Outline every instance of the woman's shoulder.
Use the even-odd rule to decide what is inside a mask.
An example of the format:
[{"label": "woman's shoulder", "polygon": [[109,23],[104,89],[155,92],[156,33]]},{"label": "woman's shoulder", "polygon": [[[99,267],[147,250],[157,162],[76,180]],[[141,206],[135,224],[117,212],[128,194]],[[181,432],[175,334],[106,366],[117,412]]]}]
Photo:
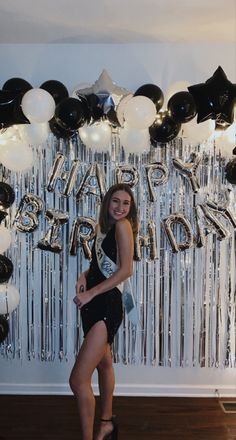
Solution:
[{"label": "woman's shoulder", "polygon": [[128,233],[132,232],[132,227],[130,221],[126,218],[125,218],[118,220],[115,224],[115,228],[116,232],[125,233],[125,232]]}]

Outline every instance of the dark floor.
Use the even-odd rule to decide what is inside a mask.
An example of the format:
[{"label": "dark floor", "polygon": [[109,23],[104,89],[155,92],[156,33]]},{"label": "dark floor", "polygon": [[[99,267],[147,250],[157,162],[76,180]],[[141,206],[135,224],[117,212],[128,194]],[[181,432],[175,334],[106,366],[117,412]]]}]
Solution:
[{"label": "dark floor", "polygon": [[[114,397],[114,412],[117,416],[119,424],[119,440],[236,440],[236,413],[224,413],[218,399],[212,398],[134,397]],[[72,396],[28,396],[0,395],[0,440],[77,440],[81,439],[75,400]],[[221,399],[232,401],[236,399]],[[97,409],[99,404],[97,399]]]}]

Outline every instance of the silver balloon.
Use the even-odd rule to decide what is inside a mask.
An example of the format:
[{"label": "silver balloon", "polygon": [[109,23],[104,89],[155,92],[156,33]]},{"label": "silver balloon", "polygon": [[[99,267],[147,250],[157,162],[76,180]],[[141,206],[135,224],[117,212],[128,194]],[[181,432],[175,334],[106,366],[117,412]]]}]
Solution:
[{"label": "silver balloon", "polygon": [[74,221],[70,237],[70,255],[74,256],[77,254],[78,246],[81,245],[86,259],[91,259],[91,251],[88,242],[92,240],[95,236],[95,231],[96,223],[93,218],[85,217],[79,217]]},{"label": "silver balloon", "polygon": [[34,194],[28,194],[24,195],[20,202],[19,206],[16,213],[14,222],[18,230],[22,232],[31,232],[35,230],[38,226],[39,222],[38,217],[42,211],[44,206],[44,203],[41,198],[40,198]]},{"label": "silver balloon", "polygon": [[213,201],[208,199],[206,202],[206,205],[213,211],[224,216],[231,224],[234,227],[232,228],[236,228],[236,219],[233,212],[230,210],[229,205],[229,200],[228,200],[222,205]]},{"label": "silver balloon", "polygon": [[176,169],[179,170],[182,175],[189,179],[193,192],[198,192],[200,185],[197,178],[196,173],[199,165],[201,161],[201,156],[194,153],[192,153],[190,157],[190,161],[188,162],[184,162],[180,159],[173,158],[173,164]]},{"label": "silver balloon", "polygon": [[134,166],[124,165],[125,166],[120,166],[116,168],[116,177],[117,183],[125,183],[133,187],[137,185],[139,181],[139,174],[137,170]]},{"label": "silver balloon", "polygon": [[148,224],[148,235],[146,236],[140,235],[139,232],[136,236],[134,247],[134,260],[137,261],[141,261],[142,258],[141,247],[145,247],[149,248],[150,261],[151,260],[155,260],[158,258],[157,253],[157,247],[156,230],[156,226],[155,224],[151,219]]},{"label": "silver balloon", "polygon": [[[88,169],[79,186],[76,196],[76,200],[78,201],[82,198],[84,194],[92,194],[98,196],[101,201],[106,191],[105,180],[105,179],[100,166],[97,164],[92,164]],[[99,190],[99,192],[96,191]]]},{"label": "silver balloon", "polygon": [[154,191],[154,187],[157,186],[161,185],[167,182],[169,174],[168,168],[163,163],[159,162],[157,162],[157,163],[145,166],[146,173],[147,177],[148,186],[149,194],[150,201],[152,202],[156,201],[156,196]]},{"label": "silver balloon", "polygon": [[[162,220],[165,230],[166,233],[172,248],[173,252],[177,252],[185,250],[191,247],[194,243],[194,238],[191,224],[188,219],[185,218],[183,214],[179,213],[175,213],[177,214],[172,214]],[[177,242],[177,240],[174,234],[173,227],[178,224],[182,226],[184,229],[185,237],[185,241]]]},{"label": "silver balloon", "polygon": [[206,239],[204,231],[204,226],[202,219],[202,211],[200,206],[198,205],[196,205],[195,209],[196,227],[196,246],[199,248],[205,246],[206,242]]},{"label": "silver balloon", "polygon": [[220,221],[216,216],[214,213],[217,209],[212,209],[211,202],[210,204],[206,203],[205,204],[201,204],[200,206],[208,223],[209,224],[213,227],[217,234],[217,238],[220,240],[230,237],[231,233],[226,228]]},{"label": "silver balloon", "polygon": [[62,211],[53,209],[50,209],[46,211],[46,217],[50,225],[51,225],[43,239],[42,239],[38,242],[37,247],[43,250],[45,250],[50,251],[54,253],[58,253],[61,252],[63,248],[61,243],[58,239],[59,233],[61,226],[68,222],[69,218],[69,214]]},{"label": "silver balloon", "polygon": [[88,87],[81,88],[74,90],[72,96],[76,97],[85,96],[89,95],[94,94],[99,98],[99,105],[103,110],[103,114],[108,114],[110,110],[116,110],[118,105],[122,98],[130,93],[129,91],[123,88],[118,86],[114,83],[106,70],[104,69],[99,77],[94,84]]},{"label": "silver balloon", "polygon": [[70,196],[73,190],[76,180],[80,164],[80,160],[73,160],[70,170],[67,172],[61,170],[67,158],[62,154],[58,153],[55,159],[52,167],[49,173],[48,180],[47,190],[50,192],[54,191],[56,186],[57,181],[60,180],[65,181],[65,185],[63,191],[61,191],[61,194],[67,197]]}]

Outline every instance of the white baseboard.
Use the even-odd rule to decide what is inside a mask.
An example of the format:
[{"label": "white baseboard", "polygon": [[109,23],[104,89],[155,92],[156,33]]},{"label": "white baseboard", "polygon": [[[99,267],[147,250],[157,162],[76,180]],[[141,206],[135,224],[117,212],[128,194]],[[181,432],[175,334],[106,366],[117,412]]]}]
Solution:
[{"label": "white baseboard", "polygon": [[[146,385],[138,384],[121,384],[117,383],[115,390],[115,396],[144,397],[221,397],[229,397],[236,398],[236,390],[233,386],[201,385],[168,385],[144,384]],[[15,395],[70,395],[72,394],[68,385],[66,384],[47,384],[43,383],[39,384],[11,383],[0,383],[0,394]],[[93,386],[95,396],[98,394],[98,389],[97,384]]]}]

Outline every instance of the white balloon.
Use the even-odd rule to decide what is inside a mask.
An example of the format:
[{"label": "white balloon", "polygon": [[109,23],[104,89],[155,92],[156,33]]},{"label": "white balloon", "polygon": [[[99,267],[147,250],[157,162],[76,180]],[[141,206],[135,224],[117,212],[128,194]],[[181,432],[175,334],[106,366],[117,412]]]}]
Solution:
[{"label": "white balloon", "polygon": [[80,127],[78,131],[81,139],[84,144],[85,145],[89,148],[102,151],[106,151],[110,148],[111,142],[111,126],[106,122],[100,122],[90,125],[86,125],[86,124],[82,127]]},{"label": "white balloon", "polygon": [[144,96],[134,96],[127,102],[124,108],[124,118],[126,122],[129,126],[133,128],[142,129],[150,127],[154,121],[156,117],[156,108],[153,102],[148,98]]},{"label": "white balloon", "polygon": [[119,132],[120,134],[120,142],[121,144],[124,148],[126,152],[131,153],[141,153],[150,149],[150,138],[149,131],[148,129],[144,129],[140,130],[132,128],[125,124],[124,128],[120,128]]},{"label": "white balloon", "polygon": [[186,139],[186,141],[192,144],[199,144],[207,140],[212,134],[214,130],[215,125],[213,120],[208,120],[204,122],[198,123],[197,122],[197,117],[195,117],[195,118],[185,124],[182,125],[182,137]]},{"label": "white balloon", "polygon": [[55,110],[55,102],[51,94],[45,90],[40,88],[33,88],[26,92],[23,97],[21,102],[22,110],[24,114],[30,122],[35,123],[39,123],[48,122],[54,116]]},{"label": "white balloon", "polygon": [[236,128],[236,122],[231,125],[228,129],[220,131],[221,130],[217,130],[212,134],[211,139],[214,139],[216,150],[216,151],[221,153],[223,156],[231,158],[233,153],[232,152],[235,146]]},{"label": "white balloon", "polygon": [[22,124],[19,128],[19,133],[22,140],[23,141],[32,145],[36,144],[40,144],[44,143],[47,139],[50,131],[48,122],[43,122],[45,123],[40,123]]},{"label": "white balloon", "polygon": [[18,305],[20,300],[20,296],[18,290],[14,285],[6,283],[8,284],[0,284],[0,315],[2,314],[6,314],[10,313],[14,311]]},{"label": "white balloon", "polygon": [[11,233],[9,229],[2,225],[0,225],[0,254],[4,253],[10,246],[11,244]]},{"label": "white balloon", "polygon": [[117,106],[116,113],[117,118],[121,126],[123,127],[125,122],[124,115],[124,110],[127,103],[133,96],[133,94],[129,94],[125,96],[124,96],[121,100]]},{"label": "white balloon", "polygon": [[164,94],[164,101],[163,108],[167,109],[167,105],[170,98],[176,93],[183,91],[188,91],[188,88],[191,84],[187,81],[177,81],[169,86],[169,87]]},{"label": "white balloon", "polygon": [[4,129],[0,130],[0,144],[2,143],[6,143],[4,141],[8,139],[16,139],[18,135],[18,126],[14,125],[10,127],[9,127],[6,129]]},{"label": "white balloon", "polygon": [[20,141],[16,141],[10,140],[12,141],[6,141],[6,143],[1,145],[0,150],[0,160],[5,167],[13,171],[23,171],[30,168],[33,162],[33,152],[31,147]]}]

